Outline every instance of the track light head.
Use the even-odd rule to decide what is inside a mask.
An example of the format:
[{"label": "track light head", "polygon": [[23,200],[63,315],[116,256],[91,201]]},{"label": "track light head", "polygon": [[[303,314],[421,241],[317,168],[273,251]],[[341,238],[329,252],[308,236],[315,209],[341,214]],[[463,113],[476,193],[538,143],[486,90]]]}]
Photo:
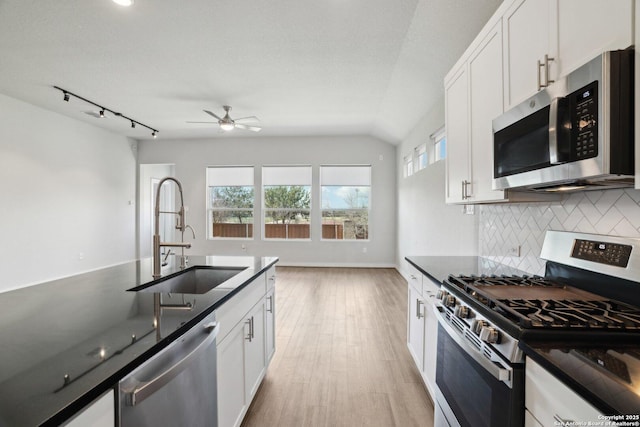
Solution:
[{"label": "track light head", "polygon": [[64,98],[63,98],[65,102],[69,102],[70,97],[69,93],[65,92],[63,92],[64,94]]},{"label": "track light head", "polygon": [[104,118],[105,116],[105,110],[104,108],[100,110],[99,114],[100,118]]},{"label": "track light head", "polygon": [[131,128],[135,128],[136,127],[135,122],[131,121]]},{"label": "track light head", "polygon": [[152,136],[155,140],[157,137],[157,131],[154,130],[152,133]]}]

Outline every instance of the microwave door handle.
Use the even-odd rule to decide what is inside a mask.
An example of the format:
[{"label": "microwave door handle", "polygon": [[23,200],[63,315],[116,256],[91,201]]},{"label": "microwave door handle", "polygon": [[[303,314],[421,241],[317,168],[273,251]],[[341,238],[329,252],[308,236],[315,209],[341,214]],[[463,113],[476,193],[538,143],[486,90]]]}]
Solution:
[{"label": "microwave door handle", "polygon": [[554,165],[562,163],[560,152],[560,146],[561,142],[559,137],[560,133],[560,128],[562,125],[559,121],[560,114],[559,113],[560,102],[561,98],[554,98],[551,102],[549,112],[549,128],[548,132],[549,140],[549,160],[551,165]]}]

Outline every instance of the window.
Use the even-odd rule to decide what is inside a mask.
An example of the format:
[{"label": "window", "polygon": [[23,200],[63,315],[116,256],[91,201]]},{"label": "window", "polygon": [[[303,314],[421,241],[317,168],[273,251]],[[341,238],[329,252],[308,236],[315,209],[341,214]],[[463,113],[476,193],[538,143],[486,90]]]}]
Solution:
[{"label": "window", "polygon": [[217,166],[207,168],[207,174],[208,238],[253,238],[254,210],[254,168],[249,166]]},{"label": "window", "polygon": [[310,239],[311,184],[312,180],[312,166],[269,166],[262,169],[263,177],[263,193],[264,239]]},{"label": "window", "polygon": [[411,176],[413,173],[413,158],[412,154],[410,154],[404,157],[404,176],[407,177]]},{"label": "window", "polygon": [[322,239],[331,240],[369,240],[369,220],[371,185],[371,166],[321,166],[320,180],[321,184],[322,219]]},{"label": "window", "polygon": [[444,126],[437,131],[432,134],[431,137],[434,142],[434,151],[433,162],[435,162],[446,158],[446,135]]},{"label": "window", "polygon": [[427,144],[425,143],[414,149],[415,154],[416,158],[416,162],[415,171],[419,171],[427,167],[428,162],[427,149]]}]

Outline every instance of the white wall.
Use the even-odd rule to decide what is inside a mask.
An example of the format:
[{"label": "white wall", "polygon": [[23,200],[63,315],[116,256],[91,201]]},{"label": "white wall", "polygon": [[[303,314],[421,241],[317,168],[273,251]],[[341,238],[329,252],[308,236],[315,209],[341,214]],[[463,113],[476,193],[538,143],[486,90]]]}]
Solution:
[{"label": "white wall", "polygon": [[401,272],[406,273],[406,265],[405,256],[434,255],[477,255],[478,247],[478,223],[477,216],[463,214],[461,206],[445,204],[445,161],[440,161],[432,164],[408,177],[403,177],[403,158],[424,142],[430,143],[429,136],[444,124],[444,100],[442,99],[416,126],[405,140],[397,148],[396,154],[398,187],[397,194],[398,200],[397,227],[398,231],[397,248],[397,265]]},{"label": "white wall", "polygon": [[[395,146],[371,137],[244,137],[186,140],[147,140],[139,142],[139,164],[162,164],[171,163],[175,165],[175,177],[183,184],[185,203],[188,209],[187,222],[195,228],[196,236],[195,242],[187,232],[184,240],[193,242],[187,253],[196,254],[212,254],[274,256],[280,257],[280,265],[335,266],[394,266],[396,238],[395,223],[396,179]],[[313,206],[319,205],[319,166],[325,164],[372,164],[372,186],[370,228],[370,242],[319,241],[320,221],[318,209],[312,215],[312,239],[308,241],[262,241],[257,218],[254,240],[206,240],[206,204],[205,171],[207,166],[222,165],[252,165],[256,167],[256,188],[260,189],[260,166],[265,165],[311,165],[313,169]],[[260,207],[260,193],[256,191],[256,204]]]},{"label": "white wall", "polygon": [[129,139],[0,94],[0,222],[2,273],[0,292],[133,259],[135,254],[136,144]]}]

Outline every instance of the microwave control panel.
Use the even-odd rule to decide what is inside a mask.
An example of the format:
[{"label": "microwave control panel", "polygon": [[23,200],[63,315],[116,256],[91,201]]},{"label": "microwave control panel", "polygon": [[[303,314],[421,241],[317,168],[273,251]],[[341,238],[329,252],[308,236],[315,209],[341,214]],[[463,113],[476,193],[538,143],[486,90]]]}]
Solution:
[{"label": "microwave control panel", "polygon": [[571,257],[609,265],[627,268],[632,250],[632,246],[628,245],[619,244],[576,239],[574,245]]},{"label": "microwave control panel", "polygon": [[594,81],[588,85],[574,92],[570,96],[570,105],[572,145],[571,150],[571,154],[572,160],[580,160],[597,157],[598,153],[598,101],[597,97],[598,93],[598,82]]}]

